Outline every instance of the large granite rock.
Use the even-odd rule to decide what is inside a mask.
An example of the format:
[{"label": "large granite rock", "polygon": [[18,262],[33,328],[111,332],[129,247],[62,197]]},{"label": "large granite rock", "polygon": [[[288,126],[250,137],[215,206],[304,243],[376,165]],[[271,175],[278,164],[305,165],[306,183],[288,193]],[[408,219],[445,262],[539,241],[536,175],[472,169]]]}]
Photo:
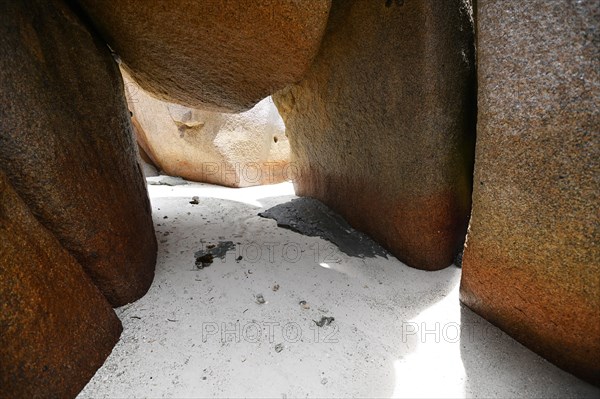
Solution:
[{"label": "large granite rock", "polygon": [[474,51],[472,19],[468,2],[460,0],[444,1],[419,0],[400,2],[352,0],[334,0],[321,49],[304,80],[274,95],[275,102],[283,116],[292,148],[292,163],[296,172],[295,184],[298,195],[316,197],[343,215],[355,228],[367,232],[408,265],[427,270],[441,269],[451,264],[464,239],[470,207],[474,137]]},{"label": "large granite rock", "polygon": [[105,45],[95,40],[70,10],[62,1],[21,0],[0,3],[0,53],[8,56],[0,57],[0,170],[4,171],[17,191],[44,226],[54,233],[61,243],[76,258],[114,307],[138,299],[146,292],[152,280],[156,256],[156,244],[146,186],[136,161],[134,140],[123,92],[123,83],[116,65]]},{"label": "large granite rock", "polygon": [[49,232],[40,225],[0,172],[0,398],[60,398],[73,397],[81,390],[110,353],[121,332],[121,324],[108,303],[79,265]]},{"label": "large granite rock", "polygon": [[600,384],[600,223],[598,209],[600,190],[600,47],[600,0],[567,2],[559,0],[506,1],[478,0],[479,116],[472,217],[463,262],[461,300],[471,308],[541,355],[581,377]]},{"label": "large granite rock", "polygon": [[133,120],[138,142],[143,151],[157,168],[172,176],[180,176],[188,180],[211,183],[233,187],[244,187],[263,184],[272,184],[284,181],[293,171],[289,166],[290,148],[285,132],[285,127],[274,104],[270,98],[264,99],[250,110],[242,113],[232,114],[200,110],[158,100],[150,95],[133,82],[127,73],[123,71],[129,108],[133,114]]},{"label": "large granite rock", "polygon": [[296,82],[303,76],[317,52],[328,15],[331,0],[259,0],[249,1],[227,0],[174,0],[167,2],[149,2],[145,0],[77,0],[111,47],[122,59],[125,67],[144,88],[164,100],[196,108],[237,111],[247,110],[263,98],[290,83]]}]

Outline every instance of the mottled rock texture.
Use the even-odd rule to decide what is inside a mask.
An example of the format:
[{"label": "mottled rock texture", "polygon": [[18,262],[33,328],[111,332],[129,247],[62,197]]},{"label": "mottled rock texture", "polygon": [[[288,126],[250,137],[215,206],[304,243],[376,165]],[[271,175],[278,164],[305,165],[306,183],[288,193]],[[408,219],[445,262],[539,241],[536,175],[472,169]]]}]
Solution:
[{"label": "mottled rock texture", "polygon": [[121,332],[121,324],[109,304],[72,256],[63,248],[53,235],[39,223],[0,172],[0,398],[60,398],[73,397],[81,390],[110,353]]},{"label": "mottled rock texture", "polygon": [[0,170],[4,171],[16,190],[45,227],[49,229],[80,263],[114,307],[136,300],[146,292],[152,281],[156,256],[156,244],[145,184],[136,161],[135,146],[123,91],[123,83],[116,65],[105,45],[95,40],[77,18],[61,1],[21,0],[0,3],[0,54],[8,55],[0,57]]},{"label": "mottled rock texture", "polygon": [[281,183],[293,172],[289,166],[290,149],[283,122],[275,106],[270,98],[261,101],[249,111],[235,114],[199,110],[159,100],[151,96],[132,81],[127,73],[123,71],[126,86],[128,105],[133,114],[133,119],[138,142],[143,151],[157,168],[172,176],[180,176],[188,180],[211,183],[233,187],[244,187],[265,184]]},{"label": "mottled rock texture", "polygon": [[478,0],[479,114],[472,217],[463,262],[461,301],[541,355],[579,376],[600,384],[600,224],[598,210],[600,187],[600,35],[600,0],[583,1],[537,0],[527,2]]},{"label": "mottled rock texture", "polygon": [[299,80],[307,70],[318,49],[328,16],[330,0],[299,1],[295,0],[176,0],[165,2],[149,2],[145,0],[77,0],[114,51],[120,55],[125,67],[142,87],[164,100],[196,108],[210,109],[216,111],[244,111],[275,91]]},{"label": "mottled rock texture", "polygon": [[364,0],[333,0],[328,25],[319,54],[304,80],[277,93],[274,98],[285,122],[291,146],[297,194],[318,198],[344,216],[352,226],[368,233],[408,265],[425,270],[437,270],[448,266],[464,240],[470,207],[474,135],[474,57],[473,28],[469,3],[460,0],[391,2]]}]

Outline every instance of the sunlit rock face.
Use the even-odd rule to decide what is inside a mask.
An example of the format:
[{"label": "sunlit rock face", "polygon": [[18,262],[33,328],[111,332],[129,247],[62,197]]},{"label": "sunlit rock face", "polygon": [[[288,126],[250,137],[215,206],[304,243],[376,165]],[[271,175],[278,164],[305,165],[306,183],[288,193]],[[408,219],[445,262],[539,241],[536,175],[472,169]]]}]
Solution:
[{"label": "sunlit rock face", "polygon": [[3,2],[0,14],[0,53],[10,55],[0,57],[0,167],[16,190],[38,219],[76,259],[113,306],[119,306],[135,300],[145,294],[153,279],[157,248],[146,187],[135,157],[135,145],[118,68],[105,44],[95,39],[70,9],[60,1],[32,1]]},{"label": "sunlit rock face", "polygon": [[283,122],[275,106],[270,98],[261,101],[249,111],[235,114],[200,110],[162,101],[151,96],[132,81],[128,74],[124,72],[128,105],[133,115],[135,129],[138,142],[143,151],[157,168],[170,175],[183,177],[188,180],[211,183],[233,187],[242,187],[283,182],[293,175],[293,171],[289,164],[290,149]]},{"label": "sunlit rock face", "polygon": [[518,340],[560,366],[590,381],[600,384],[600,246],[600,222],[598,213],[600,162],[600,115],[598,104],[600,93],[599,18],[600,0],[571,2],[540,0],[527,2],[478,0],[478,28],[479,114],[472,217],[464,256],[461,295],[462,301],[478,313],[502,328]]},{"label": "sunlit rock face", "polygon": [[149,2],[145,0],[77,0],[94,25],[121,59],[128,72],[148,91],[165,100],[196,108],[238,112],[247,110],[262,99],[288,84],[298,81],[305,73],[318,50],[330,7],[330,0],[263,0],[242,2],[235,0],[177,0],[166,2]]},{"label": "sunlit rock face", "polygon": [[329,22],[320,51],[305,79],[276,94],[274,98],[285,122],[292,149],[292,161],[298,172],[295,181],[297,194],[319,199],[340,213],[355,227],[366,232],[381,243],[406,264],[420,269],[437,270],[452,264],[454,254],[462,247],[470,210],[472,168],[474,145],[475,86],[474,43],[470,4],[466,1],[340,1],[333,1]]}]

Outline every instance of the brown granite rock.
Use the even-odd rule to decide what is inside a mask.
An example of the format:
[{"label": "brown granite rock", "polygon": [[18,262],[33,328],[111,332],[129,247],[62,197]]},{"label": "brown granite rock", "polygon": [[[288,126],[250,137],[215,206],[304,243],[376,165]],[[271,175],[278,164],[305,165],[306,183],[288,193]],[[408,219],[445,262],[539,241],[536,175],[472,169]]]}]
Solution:
[{"label": "brown granite rock", "polygon": [[136,300],[146,292],[152,281],[156,256],[156,243],[146,187],[135,158],[135,145],[123,92],[123,83],[116,65],[105,45],[95,40],[62,1],[21,0],[0,3],[0,53],[8,55],[0,58],[0,170],[4,171],[15,189],[46,228],[50,230],[80,263],[114,307]]},{"label": "brown granite rock", "polygon": [[266,184],[275,184],[286,180],[289,169],[289,143],[285,133],[285,127],[274,104],[270,98],[264,99],[248,111],[235,114],[208,111],[191,108],[159,100],[134,84],[128,74],[123,71],[129,108],[134,115],[132,119],[139,145],[154,165],[163,172],[173,176],[179,176],[192,181],[205,182],[233,187],[245,187]]},{"label": "brown granite rock", "polygon": [[142,87],[164,100],[196,108],[210,109],[216,111],[241,111],[249,109],[260,100],[290,83],[298,81],[307,70],[318,49],[330,7],[330,0],[256,0],[250,1],[228,0],[174,0],[167,2],[150,2],[143,0],[76,0],[114,50],[120,55],[125,67]]},{"label": "brown granite rock", "polygon": [[504,1],[478,0],[479,114],[472,217],[463,262],[461,301],[530,348],[565,369],[596,384],[600,383],[600,224],[598,210],[600,191],[600,72],[599,23],[600,1],[568,2],[558,0]]},{"label": "brown granite rock", "polygon": [[469,3],[461,0],[441,1],[421,0],[398,2],[355,0],[334,0],[320,52],[304,80],[274,95],[275,102],[283,116],[292,150],[292,162],[296,170],[295,185],[298,194],[317,198],[339,212],[355,227],[368,233],[408,265],[425,270],[438,270],[451,264],[455,253],[462,245],[469,216],[474,138],[474,87],[473,30]]},{"label": "brown granite rock", "polygon": [[85,385],[103,363],[117,341],[121,331],[121,324],[109,304],[72,256],[63,248],[53,235],[40,225],[0,172],[0,398],[59,398],[74,397]]}]

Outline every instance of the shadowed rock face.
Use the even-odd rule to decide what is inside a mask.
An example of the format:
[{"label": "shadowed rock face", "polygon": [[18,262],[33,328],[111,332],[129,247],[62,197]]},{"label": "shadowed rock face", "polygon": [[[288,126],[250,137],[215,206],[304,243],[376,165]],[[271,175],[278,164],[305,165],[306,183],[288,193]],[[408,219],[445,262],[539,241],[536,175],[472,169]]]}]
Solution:
[{"label": "shadowed rock face", "polygon": [[585,379],[600,384],[600,223],[598,214],[600,162],[600,114],[597,103],[600,97],[599,0],[572,2],[540,0],[526,2],[478,0],[479,115],[472,216],[463,261],[461,300],[472,309],[551,361]]},{"label": "shadowed rock face", "polygon": [[275,91],[299,80],[307,70],[318,49],[330,7],[330,0],[266,0],[248,1],[226,0],[179,0],[164,2],[149,2],[145,0],[77,0],[81,7],[124,63],[125,68],[142,87],[162,99],[195,108],[202,108],[217,111],[244,111]]},{"label": "shadowed rock face", "polygon": [[474,143],[474,67],[473,30],[468,1],[416,1],[394,2],[354,0],[333,1],[329,22],[319,54],[304,80],[277,93],[274,98],[285,122],[292,150],[292,164],[296,167],[295,185],[298,194],[319,199],[345,217],[353,227],[364,231],[377,240],[408,265],[424,270],[436,270],[449,266],[463,242],[469,217]]},{"label": "shadowed rock face", "polygon": [[109,304],[75,260],[60,244],[52,234],[42,227],[10,185],[4,175],[0,173],[0,397],[11,398],[74,397],[94,374],[110,353],[121,332],[121,324]]},{"label": "shadowed rock face", "polygon": [[16,190],[43,225],[52,232],[77,260],[114,307],[137,299],[146,292],[152,281],[156,256],[156,244],[145,184],[135,158],[135,147],[120,74],[105,45],[95,40],[70,10],[60,1],[4,1],[0,6],[0,53],[10,55],[0,57],[0,166]]}]

